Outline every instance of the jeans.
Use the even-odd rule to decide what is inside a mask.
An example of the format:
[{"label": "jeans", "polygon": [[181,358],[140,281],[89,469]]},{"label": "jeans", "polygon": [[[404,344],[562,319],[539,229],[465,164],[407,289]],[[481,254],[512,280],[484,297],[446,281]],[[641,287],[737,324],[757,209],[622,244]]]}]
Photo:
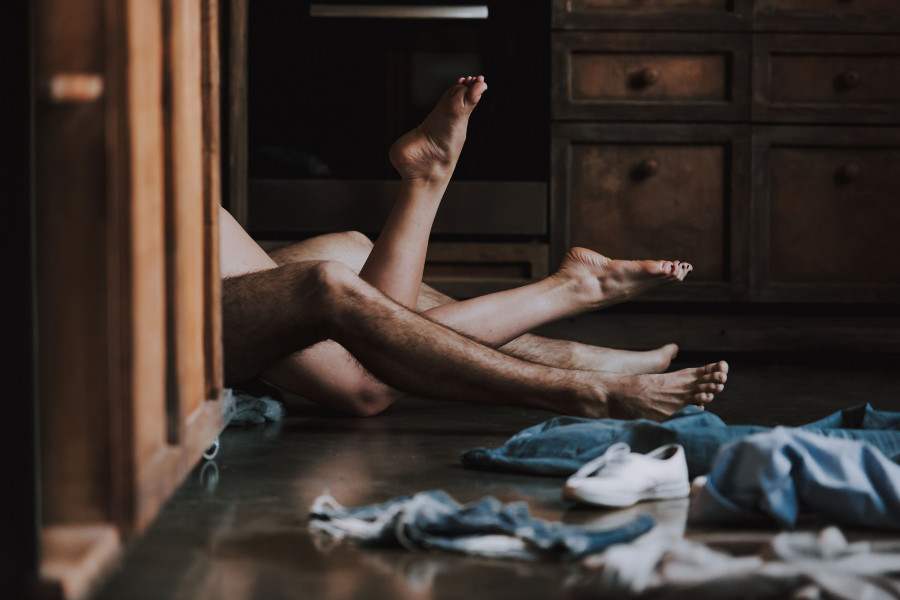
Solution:
[{"label": "jeans", "polygon": [[801,511],[814,513],[830,522],[848,526],[878,528],[900,531],[900,465],[890,461],[873,445],[855,440],[825,438],[807,431],[779,427],[770,432],[756,434],[729,444],[720,452],[703,487],[691,503],[689,517],[694,522],[745,522],[759,514],[772,519],[781,527],[795,527]]},{"label": "jeans", "polygon": [[[720,447],[727,442],[772,430],[764,426],[727,425],[717,416],[693,406],[687,406],[662,423],[645,420],[592,419],[572,417],[558,417],[521,431],[497,449],[476,448],[463,453],[461,458],[464,465],[471,468],[567,477],[588,461],[604,453],[611,444],[624,441],[636,452],[646,453],[665,444],[678,443],[684,447],[691,479],[708,472]],[[800,429],[829,437],[867,441],[893,460],[900,460],[900,413],[876,411],[867,404],[840,411],[820,420],[804,425]]]},{"label": "jeans", "polygon": [[310,511],[310,526],[313,530],[338,538],[348,538],[363,544],[403,546],[411,550],[440,550],[496,558],[521,559],[550,558],[560,560],[570,560],[601,551],[614,544],[626,543],[649,531],[655,524],[654,518],[647,514],[640,515],[621,526],[611,529],[553,523],[531,517],[524,501],[504,505],[491,496],[462,506],[444,492],[437,490],[396,498],[381,504],[346,509],[326,493],[316,499]]}]

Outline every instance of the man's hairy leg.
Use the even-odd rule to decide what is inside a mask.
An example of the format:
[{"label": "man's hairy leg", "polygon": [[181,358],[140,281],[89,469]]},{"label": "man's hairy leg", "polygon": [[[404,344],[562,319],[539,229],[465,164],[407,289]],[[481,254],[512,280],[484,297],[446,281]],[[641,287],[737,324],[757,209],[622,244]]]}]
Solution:
[{"label": "man's hairy leg", "polygon": [[[264,377],[284,390],[347,413],[362,416],[379,413],[404,394],[380,381],[363,368],[354,357],[334,341],[325,341],[292,355],[264,372]],[[504,346],[503,352],[537,363],[571,369],[614,371],[620,374],[657,373],[665,371],[678,348],[673,345],[646,352],[626,352],[559,340],[551,340],[526,334]],[[241,257],[245,269],[252,271],[309,260],[339,260],[355,271],[361,269],[373,245],[363,234],[348,232],[321,236],[286,246],[272,252],[270,258],[234,223],[232,228],[222,230],[231,240],[232,247],[247,246]],[[416,310],[425,311],[455,302],[450,298],[423,284]],[[252,255],[255,264],[248,268],[247,255]],[[491,306],[507,309],[501,304],[491,301]],[[230,222],[231,218],[225,213],[222,220]],[[468,334],[463,321],[462,331]]]},{"label": "man's hairy leg", "polygon": [[[525,333],[501,346],[500,351],[522,359],[541,364],[562,368],[614,372],[621,374],[637,374],[662,373],[668,368],[678,352],[678,345],[668,344],[652,350],[644,351],[632,351],[609,348],[567,340],[549,338],[529,333]],[[439,306],[455,303],[455,299],[423,283],[417,305],[418,312],[424,312]]]},{"label": "man's hairy leg", "polygon": [[465,402],[516,405],[586,416],[663,416],[687,404],[708,402],[722,388],[728,368],[724,362],[667,374],[619,376],[595,372],[559,369],[518,360],[473,341],[395,303],[357,277],[348,267],[337,262],[302,262],[223,280],[223,317],[227,380],[234,380],[253,375],[285,355],[325,339],[333,339],[356,356],[365,367],[385,383],[409,393]]}]

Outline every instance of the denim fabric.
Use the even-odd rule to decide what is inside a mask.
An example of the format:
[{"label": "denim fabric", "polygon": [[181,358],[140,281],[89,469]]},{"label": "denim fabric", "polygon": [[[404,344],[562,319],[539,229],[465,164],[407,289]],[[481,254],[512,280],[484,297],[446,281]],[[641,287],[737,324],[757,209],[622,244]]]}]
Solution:
[{"label": "denim fabric", "polygon": [[[645,420],[592,419],[572,417],[558,417],[519,432],[498,449],[478,448],[464,452],[461,457],[464,466],[472,468],[567,477],[588,461],[604,453],[611,444],[624,441],[636,452],[647,453],[665,444],[676,443],[684,447],[691,478],[707,473],[719,448],[727,442],[772,430],[766,427],[742,425],[726,425],[718,416],[689,405],[661,423]],[[893,460],[900,460],[900,413],[878,412],[867,404],[844,410],[803,426],[802,429],[830,437],[867,441]]]},{"label": "denim fabric", "polygon": [[718,455],[704,486],[691,504],[689,518],[695,522],[746,522],[748,517],[762,514],[773,519],[782,527],[795,527],[800,512],[811,512],[840,525],[900,530],[900,466],[888,460],[876,447],[864,442],[845,439],[828,439],[808,431],[779,427],[770,432],[753,435],[727,445]]},{"label": "denim fabric", "polygon": [[548,558],[570,560],[603,550],[611,545],[628,542],[649,531],[656,523],[652,516],[644,514],[616,528],[608,529],[553,523],[531,517],[527,505],[521,501],[504,505],[492,497],[486,497],[466,505],[461,505],[444,492],[437,490],[393,499],[382,504],[346,509],[326,493],[315,500],[310,512],[310,528],[338,538],[348,538],[363,544],[380,545],[400,545],[411,550],[441,550],[497,558],[522,559]]}]

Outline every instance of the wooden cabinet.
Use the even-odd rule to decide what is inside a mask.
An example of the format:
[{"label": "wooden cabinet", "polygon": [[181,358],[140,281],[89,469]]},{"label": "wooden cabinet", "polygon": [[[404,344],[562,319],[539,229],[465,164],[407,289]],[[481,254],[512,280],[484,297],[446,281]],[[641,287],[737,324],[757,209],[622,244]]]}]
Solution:
[{"label": "wooden cabinet", "polygon": [[217,0],[39,0],[35,6],[35,188],[37,381],[40,422],[40,575],[47,586],[46,597],[83,598],[115,559],[124,540],[144,529],[223,427],[229,404],[222,377],[217,221],[219,197]]},{"label": "wooden cabinet", "polygon": [[900,221],[900,128],[836,128],[760,127],[754,135],[754,179],[756,183],[754,221],[756,233],[754,276],[759,299],[817,302],[900,302],[900,244],[897,240]]},{"label": "wooden cabinet", "polygon": [[892,2],[811,2],[807,0],[758,0],[754,2],[656,1],[638,7],[614,0],[555,2],[553,47],[552,249],[557,260],[570,244],[587,245],[615,256],[680,258],[697,267],[686,284],[648,295],[651,300],[757,303],[892,303],[900,300],[900,247],[893,238],[900,222],[899,181],[895,172],[900,104],[900,44],[897,36],[878,33],[900,30],[900,5]]},{"label": "wooden cabinet", "polygon": [[825,35],[777,35],[759,34],[754,39],[753,118],[756,122],[853,123],[900,123],[900,39],[896,36],[871,35],[865,36]]},{"label": "wooden cabinet", "polygon": [[580,124],[559,122],[555,127],[554,148],[553,228],[552,232],[554,265],[571,245],[591,247],[611,256],[649,258],[673,257],[694,263],[697,269],[683,285],[669,287],[656,294],[655,299],[713,301],[738,299],[746,296],[748,280],[746,241],[749,231],[749,196],[748,179],[750,160],[749,128],[745,126],[717,125]]},{"label": "wooden cabinet", "polygon": [[749,36],[717,34],[684,36],[670,33],[624,33],[558,32],[553,35],[553,90],[552,117],[558,120],[586,119],[591,120],[652,120],[683,121],[714,120],[725,121],[746,118],[749,104],[747,91],[750,51]]}]

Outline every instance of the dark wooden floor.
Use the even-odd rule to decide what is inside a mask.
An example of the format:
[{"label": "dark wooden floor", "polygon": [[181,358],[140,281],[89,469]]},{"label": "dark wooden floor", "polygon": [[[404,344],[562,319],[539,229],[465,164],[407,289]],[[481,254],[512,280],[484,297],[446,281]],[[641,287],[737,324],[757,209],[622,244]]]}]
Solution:
[{"label": "dark wooden floor", "polygon": [[[661,520],[660,529],[678,533],[684,526],[686,501],[649,503],[621,511],[580,508],[560,499],[561,479],[471,471],[460,467],[459,452],[477,446],[496,447],[519,430],[553,416],[540,411],[455,404],[406,397],[381,416],[370,419],[342,418],[310,405],[281,424],[228,430],[221,436],[222,448],[215,461],[199,464],[145,535],[131,546],[123,562],[96,597],[101,598],[193,599],[382,598],[560,598],[567,579],[577,573],[577,565],[516,563],[434,554],[414,554],[397,550],[376,550],[320,543],[307,532],[306,514],[315,496],[327,490],[345,505],[360,505],[437,487],[466,503],[489,493],[503,501],[525,500],[536,517],[573,523],[617,523],[637,512],[651,511]],[[711,409],[730,423],[799,425],[844,407],[868,402],[883,410],[900,410],[900,372],[889,358],[795,357],[736,355],[726,357],[732,366],[727,389]],[[714,542],[734,537],[734,531],[688,530],[687,535]],[[712,356],[681,356],[676,367],[700,364]],[[753,530],[747,539],[765,541],[775,530]],[[876,535],[862,530],[852,537]]]}]

